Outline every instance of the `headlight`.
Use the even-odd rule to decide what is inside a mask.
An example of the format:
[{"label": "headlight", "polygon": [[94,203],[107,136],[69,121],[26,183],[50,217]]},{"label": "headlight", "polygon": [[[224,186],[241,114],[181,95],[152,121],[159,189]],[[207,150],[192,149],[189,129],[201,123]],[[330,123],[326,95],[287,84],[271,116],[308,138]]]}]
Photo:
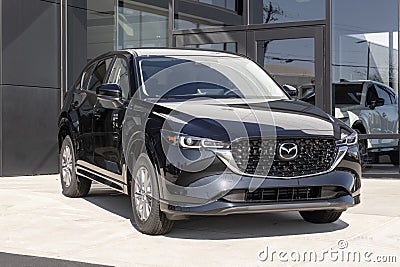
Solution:
[{"label": "headlight", "polygon": [[225,149],[230,148],[230,143],[228,142],[212,140],[213,139],[192,136],[176,133],[171,131],[163,130],[161,132],[164,139],[170,143],[170,144],[179,146],[183,148],[194,149]]},{"label": "headlight", "polygon": [[352,146],[357,144],[358,142],[358,134],[355,132],[350,132],[346,130],[342,130],[341,133],[341,140],[339,140],[337,141],[337,145],[342,146],[346,145],[348,146]]}]

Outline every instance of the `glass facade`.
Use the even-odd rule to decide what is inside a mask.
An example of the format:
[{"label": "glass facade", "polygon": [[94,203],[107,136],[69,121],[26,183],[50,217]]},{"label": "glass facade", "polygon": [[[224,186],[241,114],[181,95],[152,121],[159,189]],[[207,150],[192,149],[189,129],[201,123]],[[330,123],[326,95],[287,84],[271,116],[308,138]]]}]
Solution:
[{"label": "glass facade", "polygon": [[67,4],[66,26],[66,66],[68,85],[72,84],[87,61],[100,54],[111,50],[141,47],[165,47],[170,46],[213,49],[241,53],[258,62],[282,85],[291,85],[300,91],[298,97],[308,96],[306,100],[320,107],[349,125],[361,134],[361,145],[364,150],[365,174],[399,174],[398,158],[399,78],[398,49],[399,37],[398,12],[399,0],[385,0],[384,4],[374,0],[173,0],[166,1],[146,0],[65,0]]},{"label": "glass facade", "polygon": [[67,11],[67,50],[68,86],[71,86],[82,69],[89,60],[103,53],[117,49],[125,49],[137,47],[164,47],[168,46],[169,37],[168,32],[168,1],[161,1],[155,5],[151,5],[146,1],[127,1],[105,0],[71,0],[67,2],[68,6]]},{"label": "glass facade", "polygon": [[72,85],[88,61],[100,54],[115,49],[115,5],[114,1],[106,0],[90,0],[84,1],[75,0],[67,2],[67,14],[66,18],[67,22],[67,32],[66,36],[67,44],[66,52],[67,56],[67,83],[68,87]]},{"label": "glass facade", "polygon": [[174,29],[192,29],[213,28],[217,27],[241,25],[244,23],[243,1],[231,0],[203,0],[179,1],[175,0],[174,13]]},{"label": "glass facade", "polygon": [[368,0],[334,0],[332,4],[332,82],[334,115],[362,134],[373,135],[380,138],[367,139],[363,140],[365,151],[364,159],[366,167],[366,172],[385,169],[389,172],[398,172],[398,168],[393,166],[398,165],[398,138],[392,138],[382,139],[388,134],[398,134],[398,55],[398,0],[387,0],[384,5],[378,1]]},{"label": "glass facade", "polygon": [[168,5],[165,5],[166,1],[162,4],[158,6],[152,6],[134,1],[118,1],[118,14],[117,18],[118,22],[118,42],[117,47],[121,49],[137,47],[164,47],[168,46]]}]

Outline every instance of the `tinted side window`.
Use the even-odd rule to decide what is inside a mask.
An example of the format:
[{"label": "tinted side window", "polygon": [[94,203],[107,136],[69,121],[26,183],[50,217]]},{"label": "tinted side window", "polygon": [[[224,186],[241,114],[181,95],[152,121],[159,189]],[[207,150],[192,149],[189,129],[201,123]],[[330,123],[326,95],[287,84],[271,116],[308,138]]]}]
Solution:
[{"label": "tinted side window", "polygon": [[112,83],[120,85],[120,86],[122,90],[122,95],[125,100],[129,97],[130,89],[129,72],[129,68],[126,60],[122,58],[117,58],[112,69],[107,83]]},{"label": "tinted side window", "polygon": [[379,97],[376,89],[374,85],[370,85],[367,90],[366,99],[366,106],[367,106],[371,105],[373,101],[376,101]]},{"label": "tinted side window", "polygon": [[362,91],[362,84],[334,84],[333,87],[335,94],[335,103],[339,105],[358,105],[361,103]]},{"label": "tinted side window", "polygon": [[81,89],[86,90],[88,86],[92,72],[94,68],[97,65],[93,64],[92,64],[84,71],[80,77],[79,82],[77,84],[76,89]]},{"label": "tinted side window", "polygon": [[397,104],[396,97],[396,95],[395,95],[390,87],[387,87],[380,85],[377,86],[380,88],[389,95],[390,101],[391,102],[387,102],[393,104]]},{"label": "tinted side window", "polygon": [[87,90],[94,91],[96,90],[96,88],[105,83],[106,76],[112,62],[113,58],[109,58],[104,60],[99,61],[93,72],[91,76],[89,85],[87,89]]},{"label": "tinted side window", "polygon": [[392,103],[390,97],[390,96],[387,91],[382,89],[379,86],[377,89],[378,97],[384,99],[384,105],[390,105]]}]

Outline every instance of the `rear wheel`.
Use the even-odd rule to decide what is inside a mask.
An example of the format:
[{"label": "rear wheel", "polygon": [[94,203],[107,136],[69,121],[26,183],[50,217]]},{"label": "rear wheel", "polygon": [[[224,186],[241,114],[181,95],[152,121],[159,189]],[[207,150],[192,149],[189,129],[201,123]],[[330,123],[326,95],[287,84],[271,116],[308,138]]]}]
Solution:
[{"label": "rear wheel", "polygon": [[316,211],[301,211],[299,212],[302,217],[305,221],[317,224],[331,223],[337,221],[340,217],[343,211],[325,210],[318,211],[320,210]]},{"label": "rear wheel", "polygon": [[133,213],[135,222],[139,230],[143,233],[153,235],[158,235],[167,233],[173,228],[173,221],[169,220],[166,216],[160,209],[159,193],[156,172],[150,160],[146,154],[142,154],[139,158],[133,171],[133,174],[131,186],[131,200]]},{"label": "rear wheel", "polygon": [[73,144],[71,138],[68,136],[66,136],[62,144],[59,156],[59,165],[62,190],[63,195],[67,196],[72,198],[83,197],[87,195],[90,189],[91,185],[91,180],[81,177],[77,177],[75,169],[75,156]]}]

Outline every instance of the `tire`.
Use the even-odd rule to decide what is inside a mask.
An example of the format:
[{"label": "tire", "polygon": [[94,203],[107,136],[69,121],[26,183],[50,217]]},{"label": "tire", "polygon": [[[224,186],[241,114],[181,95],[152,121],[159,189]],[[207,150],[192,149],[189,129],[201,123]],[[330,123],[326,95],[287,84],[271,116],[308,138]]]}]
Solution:
[{"label": "tire", "polygon": [[60,178],[62,187],[62,191],[63,195],[71,198],[86,197],[90,189],[92,181],[88,179],[81,177],[78,178],[76,174],[75,163],[75,152],[73,144],[71,138],[67,135],[63,141],[59,156],[59,160]]},{"label": "tire", "polygon": [[303,219],[308,222],[312,223],[319,224],[331,223],[337,221],[340,217],[342,213],[342,211],[327,210],[322,210],[320,211],[301,211],[299,212]]},{"label": "tire", "polygon": [[[362,169],[366,168],[370,166],[371,161],[368,154],[367,147],[367,141],[365,140],[359,140],[358,146],[359,144],[359,149],[361,164]],[[358,129],[354,129],[357,133],[358,134],[362,134],[362,132]]]},{"label": "tire", "polygon": [[396,152],[393,152],[389,154],[390,160],[392,164],[397,166],[398,164],[399,166],[399,155],[398,151],[394,151]]},{"label": "tire", "polygon": [[141,154],[138,159],[132,173],[131,192],[131,201],[134,218],[137,227],[140,232],[151,235],[158,235],[165,234],[171,231],[174,222],[168,219],[166,215],[160,210],[159,191],[156,172],[154,167],[149,158],[146,154]]}]

